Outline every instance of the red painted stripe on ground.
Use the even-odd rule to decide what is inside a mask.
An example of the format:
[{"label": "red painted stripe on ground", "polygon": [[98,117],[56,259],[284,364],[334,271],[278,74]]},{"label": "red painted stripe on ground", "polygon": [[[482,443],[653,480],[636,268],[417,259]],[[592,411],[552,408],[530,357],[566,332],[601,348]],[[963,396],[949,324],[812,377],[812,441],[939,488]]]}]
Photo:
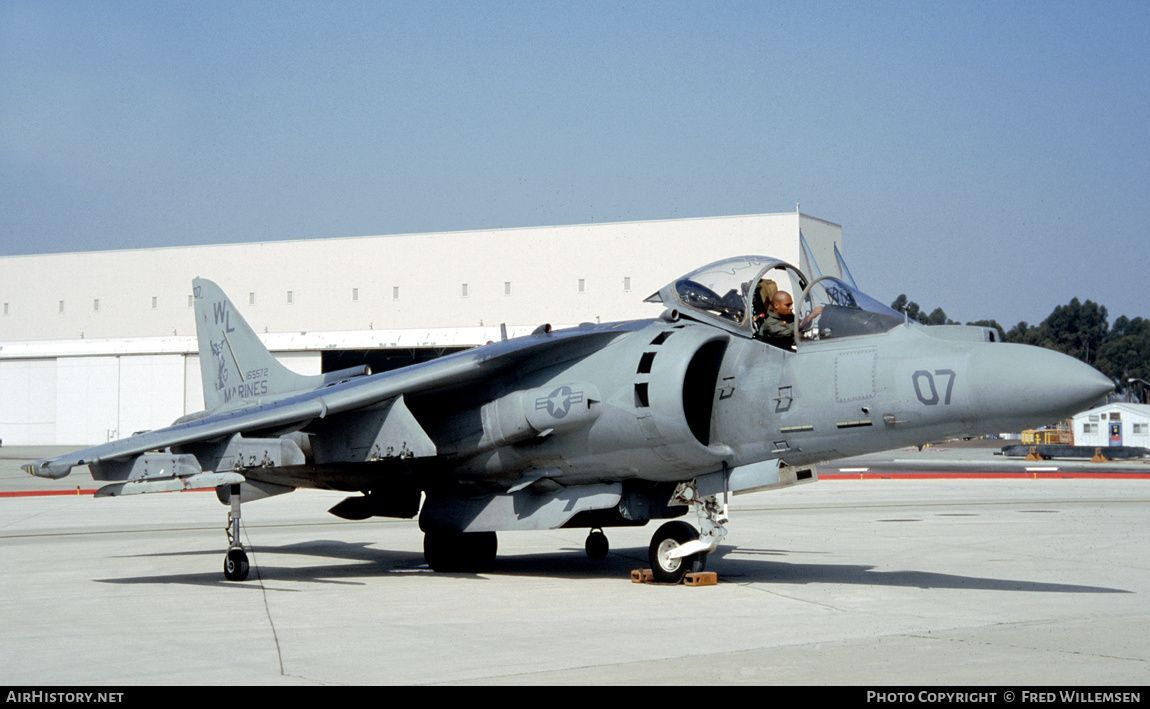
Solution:
[{"label": "red painted stripe on ground", "polygon": [[[95,494],[96,489],[78,489],[74,490],[40,490],[18,491],[0,491],[0,498],[36,497],[49,496],[91,496]],[[198,489],[175,491],[176,492],[214,492],[216,488],[198,488]]]}]

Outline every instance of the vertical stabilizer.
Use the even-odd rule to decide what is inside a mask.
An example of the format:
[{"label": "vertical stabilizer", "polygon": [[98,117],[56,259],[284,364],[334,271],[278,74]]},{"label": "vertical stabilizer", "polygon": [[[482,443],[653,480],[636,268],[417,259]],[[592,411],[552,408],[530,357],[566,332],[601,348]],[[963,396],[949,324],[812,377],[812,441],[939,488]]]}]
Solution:
[{"label": "vertical stabilizer", "polygon": [[198,278],[193,281],[193,289],[200,361],[204,392],[205,409],[209,411],[245,400],[313,388],[322,384],[323,377],[311,377],[291,372],[272,356],[223,291],[214,282]]}]

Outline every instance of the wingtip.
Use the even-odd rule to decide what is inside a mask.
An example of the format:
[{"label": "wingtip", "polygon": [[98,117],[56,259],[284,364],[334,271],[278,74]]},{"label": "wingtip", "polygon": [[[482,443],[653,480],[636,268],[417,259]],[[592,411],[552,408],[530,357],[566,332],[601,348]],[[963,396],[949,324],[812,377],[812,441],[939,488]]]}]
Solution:
[{"label": "wingtip", "polygon": [[71,463],[56,461],[49,459],[45,459],[29,464],[23,465],[22,469],[31,476],[55,479],[63,478],[68,475],[73,466]]}]

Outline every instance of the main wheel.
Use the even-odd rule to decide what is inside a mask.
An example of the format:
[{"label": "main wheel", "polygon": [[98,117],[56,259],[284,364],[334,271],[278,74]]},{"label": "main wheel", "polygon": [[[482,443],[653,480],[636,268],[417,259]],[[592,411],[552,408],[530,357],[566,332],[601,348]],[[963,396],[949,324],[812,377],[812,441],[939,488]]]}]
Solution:
[{"label": "main wheel", "polygon": [[224,567],[225,578],[230,581],[245,581],[249,572],[249,564],[247,556],[243,549],[237,547],[229,549],[225,558]]},{"label": "main wheel", "polygon": [[683,521],[672,521],[661,526],[653,536],[649,549],[649,559],[654,580],[661,583],[679,584],[688,572],[700,572],[705,568],[706,552],[700,552],[679,558],[672,558],[668,555],[682,544],[699,539],[699,534],[695,528]]},{"label": "main wheel", "polygon": [[495,532],[478,532],[470,533],[448,532],[427,532],[424,538],[424,552],[427,563],[436,572],[480,572],[488,569],[493,565],[497,552],[497,537]]}]

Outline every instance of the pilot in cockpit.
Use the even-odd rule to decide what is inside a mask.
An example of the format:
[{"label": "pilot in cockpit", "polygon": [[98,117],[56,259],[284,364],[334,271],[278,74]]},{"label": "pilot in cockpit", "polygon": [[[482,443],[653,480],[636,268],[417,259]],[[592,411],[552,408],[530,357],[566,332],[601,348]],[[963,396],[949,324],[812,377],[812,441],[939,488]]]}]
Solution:
[{"label": "pilot in cockpit", "polygon": [[[758,326],[756,332],[758,338],[774,346],[790,350],[794,350],[795,334],[795,328],[793,302],[791,295],[785,291],[777,291],[772,298],[769,309],[766,316]],[[804,327],[822,312],[822,306],[818,306],[804,318],[802,325]]]}]

